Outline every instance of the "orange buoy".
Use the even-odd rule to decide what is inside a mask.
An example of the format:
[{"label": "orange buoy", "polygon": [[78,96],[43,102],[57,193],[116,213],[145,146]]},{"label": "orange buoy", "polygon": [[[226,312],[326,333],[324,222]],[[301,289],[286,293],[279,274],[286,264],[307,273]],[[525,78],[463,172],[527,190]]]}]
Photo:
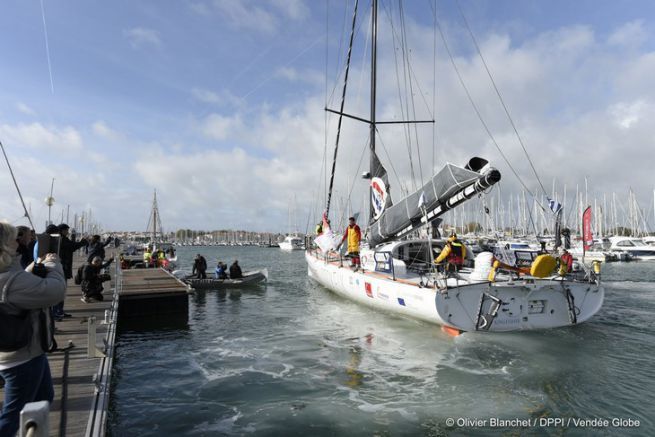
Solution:
[{"label": "orange buoy", "polygon": [[442,325],[441,328],[442,331],[450,336],[455,337],[459,336],[463,331],[459,330],[459,329],[444,325]]}]

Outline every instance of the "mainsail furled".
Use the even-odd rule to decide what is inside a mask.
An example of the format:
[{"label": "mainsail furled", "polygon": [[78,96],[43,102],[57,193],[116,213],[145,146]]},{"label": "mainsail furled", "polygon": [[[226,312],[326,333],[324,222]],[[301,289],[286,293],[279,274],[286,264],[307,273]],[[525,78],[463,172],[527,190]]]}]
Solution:
[{"label": "mainsail furled", "polygon": [[373,215],[368,231],[368,240],[371,247],[404,235],[430,222],[454,207],[491,186],[500,180],[501,176],[499,171],[489,166],[487,161],[481,158],[473,157],[465,167],[448,164],[420,189],[393,205],[386,206],[380,211],[380,200],[388,201],[388,193],[379,191],[375,185],[377,177],[371,180],[372,194],[371,198]]}]

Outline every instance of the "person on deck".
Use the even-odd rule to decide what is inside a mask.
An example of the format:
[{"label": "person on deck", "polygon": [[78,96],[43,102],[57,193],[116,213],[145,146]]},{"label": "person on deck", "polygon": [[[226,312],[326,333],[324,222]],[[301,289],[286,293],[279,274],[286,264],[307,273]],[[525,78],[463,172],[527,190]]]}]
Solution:
[{"label": "person on deck", "polygon": [[152,259],[152,249],[149,247],[147,247],[144,252],[143,257],[144,264],[148,267],[150,266]]},{"label": "person on deck", "polygon": [[315,230],[315,234],[318,236],[322,235],[323,231],[323,224],[321,220],[316,226]]},{"label": "person on deck", "polygon": [[449,271],[453,269],[456,271],[460,270],[463,266],[466,258],[466,246],[458,239],[456,234],[453,233],[448,239],[445,246],[439,255],[435,260],[435,264],[440,264],[445,260]]},{"label": "person on deck", "polygon": [[560,257],[560,263],[559,274],[564,277],[566,274],[571,272],[573,267],[573,256],[564,248],[563,253]]},{"label": "person on deck", "polygon": [[166,256],[164,251],[160,248],[157,252],[157,266],[159,267],[163,266],[165,259],[166,261]]},{"label": "person on deck", "polygon": [[197,255],[194,261],[192,273],[193,275],[197,275],[197,279],[207,279],[206,273],[207,265],[206,259],[202,255],[198,254]]},{"label": "person on deck", "polygon": [[89,243],[88,249],[88,253],[87,262],[91,263],[93,259],[97,256],[101,258],[104,262],[105,254],[105,247],[111,243],[112,239],[113,238],[109,237],[103,242],[100,241],[101,239],[100,235],[93,235]]},{"label": "person on deck", "polygon": [[358,270],[360,267],[359,247],[361,239],[361,232],[360,228],[356,223],[355,217],[349,217],[349,225],[346,230],[341,241],[340,246],[343,242],[347,240],[347,254],[351,259],[351,266]]},{"label": "person on deck", "polygon": [[82,275],[81,289],[83,293],[81,300],[86,303],[90,303],[104,300],[102,293],[104,289],[102,283],[111,279],[109,274],[101,274],[102,270],[110,265],[114,259],[112,256],[105,264],[99,256],[95,256],[92,261],[85,266]]},{"label": "person on deck", "polygon": [[30,251],[30,245],[32,237],[30,230],[27,226],[16,226],[17,232],[17,238],[16,240],[18,244],[17,254],[21,255],[20,256],[20,264],[23,269],[27,267],[33,260],[33,247]]},{"label": "person on deck", "polygon": [[[73,241],[68,237],[69,233],[69,226],[63,223],[58,226],[61,238],[60,243],[60,252],[59,254],[66,281],[73,277],[73,256],[74,252],[88,244],[86,239],[82,239],[80,242]],[[65,313],[64,310],[64,302],[62,301],[53,308],[53,317],[60,322],[64,317],[71,317],[71,314]]]},{"label": "person on deck", "polygon": [[228,277],[226,271],[226,267],[222,262],[218,261],[217,266],[215,270],[215,278],[218,279],[228,279]]},{"label": "person on deck", "polygon": [[231,265],[229,270],[230,272],[230,279],[236,279],[243,278],[242,270],[238,264],[238,260],[235,260],[232,265]]},{"label": "person on deck", "polygon": [[0,376],[4,381],[4,400],[0,417],[0,436],[15,436],[19,428],[20,413],[26,403],[40,401],[52,402],[54,398],[54,390],[46,352],[53,347],[51,327],[48,308],[64,298],[66,287],[63,269],[56,254],[46,254],[43,261],[47,273],[43,278],[29,272],[33,265],[28,266],[28,271],[22,269],[16,258],[17,241],[17,231],[13,226],[0,222],[0,288],[3,292],[0,301],[0,319],[2,327],[0,338]]}]

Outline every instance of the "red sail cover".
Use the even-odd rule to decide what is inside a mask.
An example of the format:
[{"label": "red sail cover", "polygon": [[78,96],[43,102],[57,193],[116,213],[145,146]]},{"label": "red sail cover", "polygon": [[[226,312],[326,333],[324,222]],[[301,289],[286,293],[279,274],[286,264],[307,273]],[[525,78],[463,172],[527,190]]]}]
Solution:
[{"label": "red sail cover", "polygon": [[588,207],[583,214],[582,230],[583,236],[583,242],[584,250],[588,250],[592,247],[593,243],[593,239],[591,221],[592,220],[591,207]]}]

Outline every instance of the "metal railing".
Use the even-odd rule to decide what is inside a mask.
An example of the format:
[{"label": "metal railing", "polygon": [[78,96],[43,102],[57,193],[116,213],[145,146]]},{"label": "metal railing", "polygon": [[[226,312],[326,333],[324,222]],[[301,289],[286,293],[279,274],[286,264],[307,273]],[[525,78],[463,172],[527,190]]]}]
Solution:
[{"label": "metal railing", "polygon": [[122,289],[122,271],[117,261],[115,269],[114,287],[110,309],[105,311],[104,320],[100,323],[108,327],[103,343],[103,350],[98,350],[96,342],[96,332],[97,324],[95,316],[90,317],[88,322],[89,338],[87,349],[87,355],[101,358],[98,371],[94,376],[95,387],[93,404],[87,424],[85,437],[105,436],[107,415],[114,355],[114,347],[117,327],[119,296]]},{"label": "metal railing", "polygon": [[391,273],[392,278],[395,282],[396,278],[392,253],[387,251],[381,251],[379,252],[374,252],[375,271],[387,273]]}]

